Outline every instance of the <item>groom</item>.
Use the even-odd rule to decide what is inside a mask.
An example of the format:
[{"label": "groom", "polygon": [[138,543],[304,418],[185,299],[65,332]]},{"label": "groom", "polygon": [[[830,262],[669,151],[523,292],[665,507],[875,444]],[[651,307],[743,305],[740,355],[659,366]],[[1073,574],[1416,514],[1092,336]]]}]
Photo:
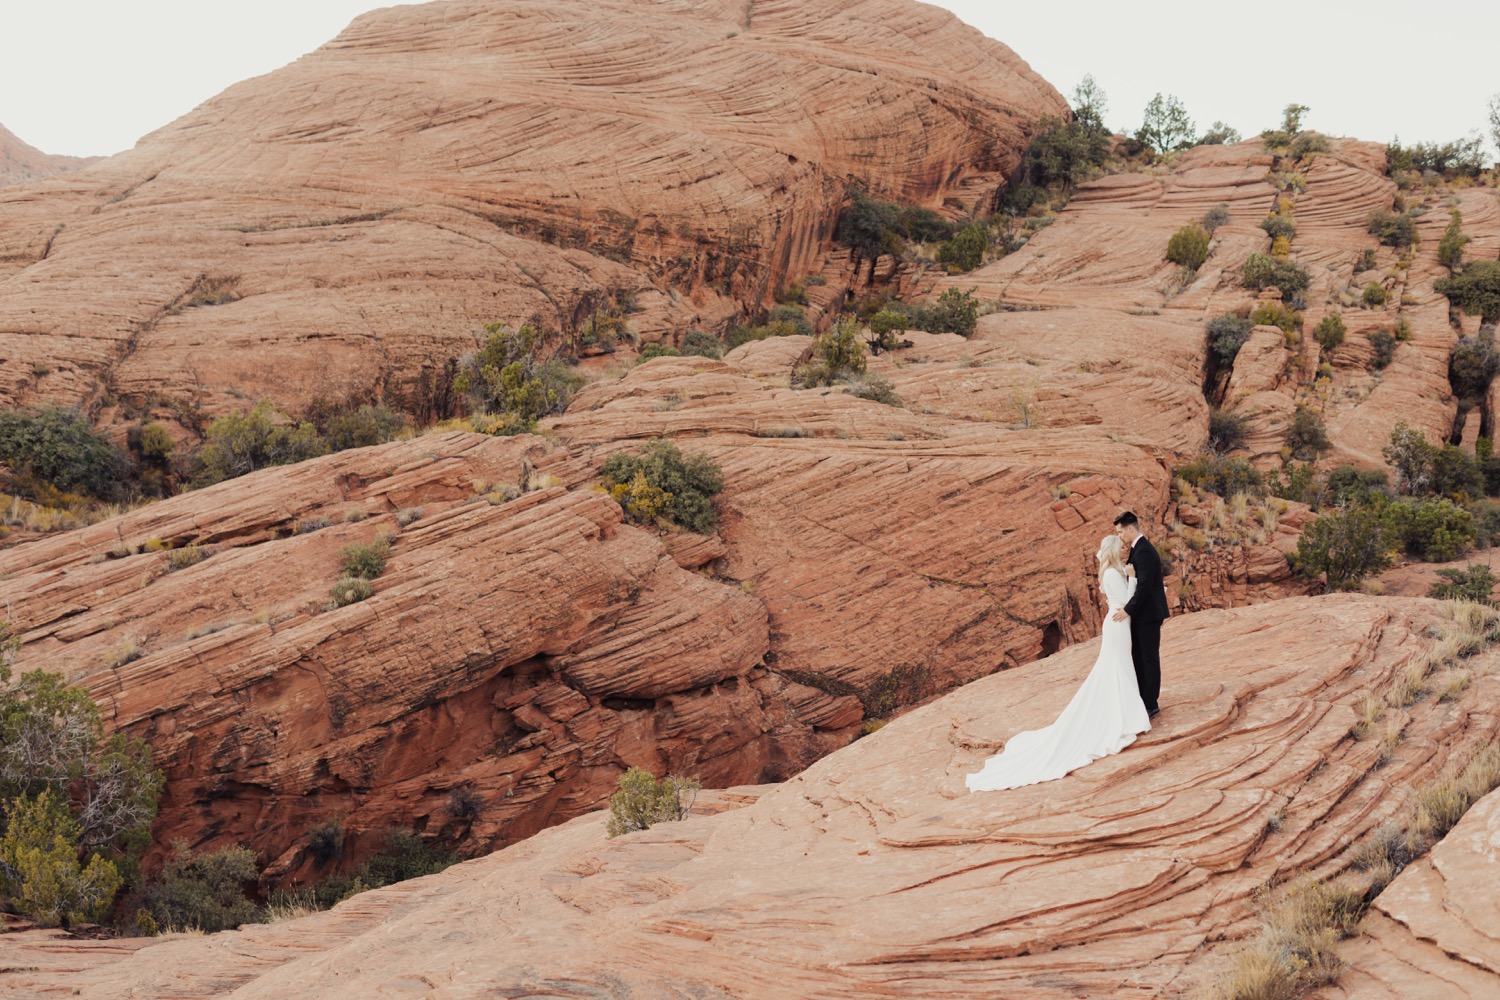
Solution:
[{"label": "groom", "polygon": [[1136,514],[1126,511],[1113,520],[1130,552],[1125,564],[1134,566],[1137,582],[1135,594],[1122,610],[1116,611],[1112,618],[1117,621],[1129,619],[1132,644],[1131,652],[1140,694],[1150,717],[1155,717],[1159,711],[1158,700],[1161,680],[1160,663],[1160,637],[1162,623],[1168,616],[1160,559],[1156,550],[1140,531]]}]

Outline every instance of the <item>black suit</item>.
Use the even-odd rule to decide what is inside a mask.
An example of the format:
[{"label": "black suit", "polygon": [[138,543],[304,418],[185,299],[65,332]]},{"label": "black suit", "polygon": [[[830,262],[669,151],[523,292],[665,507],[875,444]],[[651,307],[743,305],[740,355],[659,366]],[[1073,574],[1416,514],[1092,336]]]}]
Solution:
[{"label": "black suit", "polygon": [[1149,713],[1157,712],[1161,679],[1160,662],[1160,636],[1162,622],[1169,616],[1159,555],[1147,538],[1139,537],[1131,548],[1126,563],[1135,567],[1137,584],[1136,592],[1123,608],[1130,616],[1130,628],[1132,643],[1132,658],[1141,697]]}]

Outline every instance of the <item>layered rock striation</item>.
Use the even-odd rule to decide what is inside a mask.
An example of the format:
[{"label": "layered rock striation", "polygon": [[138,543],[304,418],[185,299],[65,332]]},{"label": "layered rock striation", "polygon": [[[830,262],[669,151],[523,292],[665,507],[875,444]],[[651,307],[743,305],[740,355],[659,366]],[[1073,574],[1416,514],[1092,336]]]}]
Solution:
[{"label": "layered rock striation", "polygon": [[0,403],[125,404],[123,417],[167,405],[189,424],[264,396],[288,408],[374,389],[411,388],[423,371],[474,348],[486,322],[537,322],[558,338],[573,336],[600,309],[628,310],[634,334],[649,342],[759,309],[823,250],[849,186],[933,208],[979,184],[992,200],[1041,116],[1067,114],[1064,100],[1012,52],[936,8],[901,0],[795,3],[617,0],[562,6],[540,0],[458,1],[387,8],[361,17],[332,42],[279,71],[235,86],[121,154],[69,178],[6,189],[0,206]]},{"label": "layered rock striation", "polygon": [[26,143],[0,124],[0,187],[38,179],[79,169],[97,161],[99,157],[77,157],[47,154]]},{"label": "layered rock striation", "polygon": [[[905,716],[780,786],[723,792],[708,814],[606,841],[602,814],[590,815],[440,875],[372,892],[304,920],[152,945],[123,960],[80,942],[72,976],[22,971],[6,974],[16,996],[206,995],[347,997],[376,994],[405,983],[443,997],[522,996],[894,997],[936,993],[957,997],[1196,996],[1256,925],[1256,901],[1264,885],[1298,873],[1335,874],[1367,832],[1403,813],[1412,787],[1453,768],[1495,737],[1493,653],[1464,664],[1477,679],[1455,702],[1425,699],[1394,714],[1402,736],[1383,763],[1380,741],[1351,739],[1357,704],[1427,655],[1444,624],[1432,602],[1338,596],[1285,601],[1173,619],[1164,630],[1164,713],[1135,745],[1058,781],[1003,793],[966,794],[962,778],[1014,733],[1051,721],[1092,664],[1097,644],[1083,644],[1035,664],[988,677]],[[1376,935],[1347,945],[1349,996],[1365,996],[1361,982],[1413,982],[1378,965],[1401,925],[1410,926],[1437,982],[1461,970],[1472,997],[1492,993],[1497,982],[1483,900],[1453,910],[1436,896],[1456,879],[1485,879],[1493,867],[1491,795],[1431,855],[1398,878],[1378,904]],[[17,934],[0,940],[13,965],[36,961],[38,938]]]}]

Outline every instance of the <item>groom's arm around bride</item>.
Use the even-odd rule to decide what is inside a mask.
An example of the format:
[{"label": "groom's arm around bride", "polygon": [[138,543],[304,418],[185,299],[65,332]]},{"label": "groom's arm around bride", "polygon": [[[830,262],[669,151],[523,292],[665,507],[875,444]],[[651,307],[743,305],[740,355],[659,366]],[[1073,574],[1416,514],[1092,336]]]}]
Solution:
[{"label": "groom's arm around bride", "polygon": [[1115,521],[1130,549],[1126,563],[1135,569],[1137,581],[1136,592],[1123,608],[1130,619],[1132,654],[1140,695],[1150,716],[1157,714],[1161,680],[1160,661],[1160,639],[1161,625],[1168,615],[1160,557],[1153,545],[1141,533],[1134,513],[1125,512]]}]

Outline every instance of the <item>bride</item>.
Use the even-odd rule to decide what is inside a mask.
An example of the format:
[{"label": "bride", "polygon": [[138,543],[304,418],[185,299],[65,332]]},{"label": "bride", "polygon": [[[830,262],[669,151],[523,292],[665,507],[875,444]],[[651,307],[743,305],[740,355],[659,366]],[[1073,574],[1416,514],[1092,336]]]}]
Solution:
[{"label": "bride", "polygon": [[1129,620],[1113,621],[1112,613],[1123,608],[1137,587],[1132,568],[1123,566],[1121,538],[1111,535],[1104,538],[1097,553],[1100,588],[1109,603],[1102,627],[1100,651],[1093,669],[1055,723],[1043,729],[1018,733],[1009,740],[1001,753],[990,758],[979,772],[968,775],[965,782],[971,791],[1009,789],[1059,778],[1100,757],[1118,753],[1151,727],[1145,706],[1141,699],[1132,662]]}]

